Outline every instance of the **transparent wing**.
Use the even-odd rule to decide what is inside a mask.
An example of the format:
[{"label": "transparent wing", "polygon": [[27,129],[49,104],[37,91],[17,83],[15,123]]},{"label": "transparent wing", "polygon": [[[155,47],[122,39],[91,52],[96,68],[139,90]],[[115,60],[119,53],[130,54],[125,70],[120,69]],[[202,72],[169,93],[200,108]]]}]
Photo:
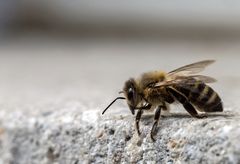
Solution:
[{"label": "transparent wing", "polygon": [[215,62],[215,60],[205,60],[203,61],[202,61],[194,63],[187,65],[184,66],[174,70],[168,73],[168,75],[169,77],[174,76],[174,77],[177,76],[181,76],[195,74],[200,72],[204,70],[206,67]]},{"label": "transparent wing", "polygon": [[187,77],[194,78],[196,80],[203,81],[201,82],[208,83],[213,83],[217,81],[216,79],[209,76],[199,75],[192,75],[194,76],[189,76]]},{"label": "transparent wing", "polygon": [[155,88],[163,86],[170,86],[176,84],[182,83],[187,84],[194,84],[198,81],[200,81],[206,83],[213,83],[217,81],[217,80],[211,77],[202,75],[193,75],[191,76],[178,76],[174,79],[170,79],[162,82],[155,83],[155,85],[153,87]]},{"label": "transparent wing", "polygon": [[162,81],[154,84],[152,87],[169,86],[176,84],[183,83],[193,84],[197,82],[195,81],[201,81],[205,83],[211,83],[216,82],[216,79],[213,78],[208,76],[200,75],[193,75],[200,72],[204,70],[206,67],[215,62],[215,60],[203,60],[205,61],[201,61],[187,65],[184,66],[174,70],[168,73],[165,81]]}]

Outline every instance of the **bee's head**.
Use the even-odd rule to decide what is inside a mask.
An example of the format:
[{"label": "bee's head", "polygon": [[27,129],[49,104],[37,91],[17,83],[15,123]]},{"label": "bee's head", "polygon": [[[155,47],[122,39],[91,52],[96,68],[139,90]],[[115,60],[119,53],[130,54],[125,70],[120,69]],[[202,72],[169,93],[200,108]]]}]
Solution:
[{"label": "bee's head", "polygon": [[134,114],[134,110],[135,110],[141,98],[140,97],[137,90],[137,85],[134,79],[128,79],[130,80],[126,81],[123,89],[123,92],[127,101],[130,111],[131,109],[132,114]]},{"label": "bee's head", "polygon": [[130,80],[126,81],[124,86],[123,91],[119,92],[124,94],[124,97],[118,97],[111,102],[105,109],[102,113],[103,115],[105,112],[116,100],[121,99],[126,99],[130,110],[134,116],[135,111],[134,113],[134,111],[136,108],[141,99],[141,98],[137,91],[137,85],[134,79],[128,79]]}]

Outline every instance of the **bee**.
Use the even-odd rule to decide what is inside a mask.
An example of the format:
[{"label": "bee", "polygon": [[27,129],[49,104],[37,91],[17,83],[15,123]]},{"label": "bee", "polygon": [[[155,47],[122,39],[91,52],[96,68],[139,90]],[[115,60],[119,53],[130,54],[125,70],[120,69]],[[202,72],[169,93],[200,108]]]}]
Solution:
[{"label": "bee", "polygon": [[134,115],[137,110],[135,121],[136,130],[139,136],[141,135],[139,128],[139,123],[142,115],[144,111],[150,110],[155,110],[154,121],[151,130],[150,134],[153,141],[155,141],[154,135],[156,134],[156,129],[158,125],[161,113],[161,110],[169,110],[169,105],[176,101],[182,104],[186,111],[193,117],[198,118],[203,118],[207,115],[199,114],[198,111],[207,113],[210,112],[222,112],[223,108],[222,101],[218,94],[209,86],[205,83],[212,83],[217,81],[213,78],[208,76],[198,75],[197,74],[205,69],[205,68],[216,61],[213,60],[206,60],[187,65],[174,70],[167,73],[163,71],[155,71],[144,73],[138,78],[131,78],[124,83],[123,91],[119,91],[125,95],[122,97],[118,97],[109,104],[102,113],[103,115],[107,109],[117,100],[121,99],[125,99],[132,114]]}]

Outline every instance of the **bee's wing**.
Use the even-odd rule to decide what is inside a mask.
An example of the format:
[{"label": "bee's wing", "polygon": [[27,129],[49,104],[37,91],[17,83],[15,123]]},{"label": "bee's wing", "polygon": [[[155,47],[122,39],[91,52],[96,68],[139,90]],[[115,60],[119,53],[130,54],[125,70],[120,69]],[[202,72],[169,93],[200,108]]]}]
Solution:
[{"label": "bee's wing", "polygon": [[173,77],[180,76],[189,75],[198,73],[202,71],[209,65],[215,62],[215,60],[206,60],[202,61],[194,63],[187,65],[184,66],[174,70],[168,73],[168,77],[172,77],[173,75]]},{"label": "bee's wing", "polygon": [[191,83],[195,83],[197,79],[197,81],[201,81],[205,83],[212,83],[217,81],[213,78],[208,76],[198,75],[193,75],[202,71],[209,65],[215,62],[215,60],[205,60],[203,61],[198,62],[183,66],[168,73],[166,77],[166,80],[161,82],[155,83],[153,87],[168,86],[169,86],[180,83],[186,82],[190,84]]},{"label": "bee's wing", "polygon": [[206,83],[213,83],[217,81],[216,79],[209,76],[199,75],[194,75],[190,76],[187,76],[203,82]]},{"label": "bee's wing", "polygon": [[197,81],[201,81],[205,83],[213,83],[217,81],[217,80],[211,77],[202,75],[192,75],[190,76],[178,76],[174,78],[176,79],[169,79],[165,81],[156,83],[155,84],[153,87],[155,88],[163,86],[170,86],[172,85],[181,83],[194,84],[195,84],[197,79]]}]

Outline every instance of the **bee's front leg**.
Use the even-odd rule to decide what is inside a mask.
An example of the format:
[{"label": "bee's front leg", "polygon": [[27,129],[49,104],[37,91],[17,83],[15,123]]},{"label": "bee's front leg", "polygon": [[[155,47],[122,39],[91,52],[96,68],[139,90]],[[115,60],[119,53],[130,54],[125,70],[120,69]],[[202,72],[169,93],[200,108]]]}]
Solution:
[{"label": "bee's front leg", "polygon": [[165,109],[167,108],[165,103],[163,103],[163,104],[158,106],[155,113],[154,119],[154,123],[151,130],[151,135],[150,133],[151,136],[151,138],[154,142],[155,140],[154,135],[155,135],[157,131],[156,132],[157,125],[158,125],[161,113],[161,110],[162,108]]},{"label": "bee's front leg", "polygon": [[144,110],[139,109],[137,113],[135,123],[137,132],[140,137],[141,133],[139,129],[139,124],[143,111]]},{"label": "bee's front leg", "polygon": [[135,123],[138,135],[139,135],[140,137],[141,133],[139,129],[139,124],[142,114],[143,114],[143,110],[147,110],[151,108],[152,106],[152,105],[148,103],[148,104],[145,105],[141,107],[135,109],[139,109],[138,110],[136,117]]}]

